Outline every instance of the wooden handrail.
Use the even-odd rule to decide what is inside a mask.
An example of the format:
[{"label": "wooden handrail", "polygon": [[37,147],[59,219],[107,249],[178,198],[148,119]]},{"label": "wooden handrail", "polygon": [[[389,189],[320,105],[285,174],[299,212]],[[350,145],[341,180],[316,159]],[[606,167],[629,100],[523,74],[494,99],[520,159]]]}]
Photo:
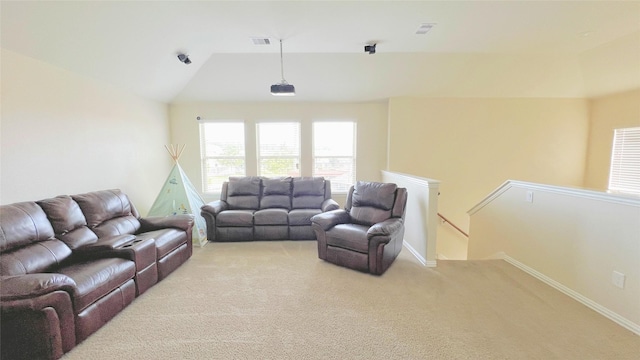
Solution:
[{"label": "wooden handrail", "polygon": [[448,219],[441,214],[442,213],[437,213],[438,216],[445,222],[449,224],[458,231],[466,237],[469,238],[469,235],[461,229]]}]

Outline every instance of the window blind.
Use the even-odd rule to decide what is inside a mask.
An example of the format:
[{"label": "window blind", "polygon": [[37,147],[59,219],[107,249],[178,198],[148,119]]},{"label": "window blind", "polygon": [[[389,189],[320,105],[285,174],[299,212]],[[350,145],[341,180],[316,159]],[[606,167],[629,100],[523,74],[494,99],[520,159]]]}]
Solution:
[{"label": "window blind", "polygon": [[640,127],[631,128],[615,129],[614,134],[609,183],[608,187],[610,191],[640,194]]},{"label": "window blind", "polygon": [[293,176],[300,176],[300,122],[261,122],[257,124],[258,150],[258,175],[270,177]]},{"label": "window blind", "polygon": [[321,176],[327,179],[331,180],[332,191],[337,193],[342,192],[347,192],[350,186],[355,183],[355,166],[356,162],[355,151],[355,121],[318,121],[313,123],[313,176]]},{"label": "window blind", "polygon": [[201,153],[203,180],[203,191],[206,193],[217,193],[221,191],[221,187],[223,182],[228,180],[229,176],[242,176],[246,175],[245,143],[244,122],[206,122],[200,124],[200,133]]}]

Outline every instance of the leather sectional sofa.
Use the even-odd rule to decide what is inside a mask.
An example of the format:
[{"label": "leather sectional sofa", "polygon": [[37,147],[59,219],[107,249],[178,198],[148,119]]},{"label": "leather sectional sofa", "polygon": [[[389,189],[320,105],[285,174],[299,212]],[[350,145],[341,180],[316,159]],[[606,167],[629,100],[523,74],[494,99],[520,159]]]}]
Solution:
[{"label": "leather sectional sofa", "polygon": [[311,227],[311,216],[339,208],[338,204],[331,197],[330,181],[320,177],[292,177],[276,178],[254,177],[230,177],[228,182],[223,183],[220,200],[203,205],[200,212],[206,222],[208,241],[288,240],[315,240],[315,235]]},{"label": "leather sectional sofa", "polygon": [[184,263],[192,254],[192,235],[193,219],[191,215],[142,218],[127,196],[119,190],[106,190],[70,196],[63,196],[32,202],[24,202],[0,206],[0,261],[1,359],[57,359],[100,328],[144,292]]}]

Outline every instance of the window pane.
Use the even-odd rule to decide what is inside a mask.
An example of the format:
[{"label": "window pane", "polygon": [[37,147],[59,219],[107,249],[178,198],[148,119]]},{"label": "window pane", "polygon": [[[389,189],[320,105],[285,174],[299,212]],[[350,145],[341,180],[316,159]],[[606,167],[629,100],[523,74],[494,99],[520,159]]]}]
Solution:
[{"label": "window pane", "polygon": [[331,187],[333,192],[347,192],[353,183],[354,163],[353,158],[349,157],[345,158],[333,157],[329,158],[317,157],[315,159],[315,167],[314,176],[321,176],[327,179],[331,180]]},{"label": "window pane", "polygon": [[300,176],[300,126],[299,122],[264,122],[258,124],[257,128],[258,142],[258,151],[259,175],[272,177],[283,176]]},{"label": "window pane", "polygon": [[204,146],[203,148],[205,156],[240,156],[244,157],[245,153],[244,138],[244,123],[204,123],[200,126],[203,132]]},{"label": "window pane", "polygon": [[356,162],[355,153],[355,122],[351,121],[329,122],[319,122],[313,123],[313,153],[314,159],[313,176],[321,176],[330,180],[333,192],[347,192],[350,186],[354,184],[356,176],[355,175]]},{"label": "window pane", "polygon": [[260,164],[260,175],[270,177],[295,176],[299,176],[300,173],[298,169],[297,158],[265,158],[261,159]]},{"label": "window pane", "polygon": [[354,156],[354,122],[315,122],[313,131],[314,135],[314,156]]},{"label": "window pane", "polygon": [[245,176],[246,170],[244,132],[244,123],[240,122],[209,122],[207,123],[201,123],[200,129],[201,133],[201,151],[203,182],[203,191],[206,193],[216,193],[221,191],[221,187],[223,182],[228,180],[229,176]]}]

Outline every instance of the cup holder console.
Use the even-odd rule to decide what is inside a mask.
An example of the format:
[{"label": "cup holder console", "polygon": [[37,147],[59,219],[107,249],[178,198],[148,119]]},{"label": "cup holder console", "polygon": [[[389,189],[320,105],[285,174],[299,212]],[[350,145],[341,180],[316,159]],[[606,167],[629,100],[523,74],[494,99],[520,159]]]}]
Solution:
[{"label": "cup holder console", "polygon": [[132,247],[138,243],[139,243],[145,240],[144,239],[138,238],[137,238],[132,241],[120,247],[121,248],[128,248]]}]

